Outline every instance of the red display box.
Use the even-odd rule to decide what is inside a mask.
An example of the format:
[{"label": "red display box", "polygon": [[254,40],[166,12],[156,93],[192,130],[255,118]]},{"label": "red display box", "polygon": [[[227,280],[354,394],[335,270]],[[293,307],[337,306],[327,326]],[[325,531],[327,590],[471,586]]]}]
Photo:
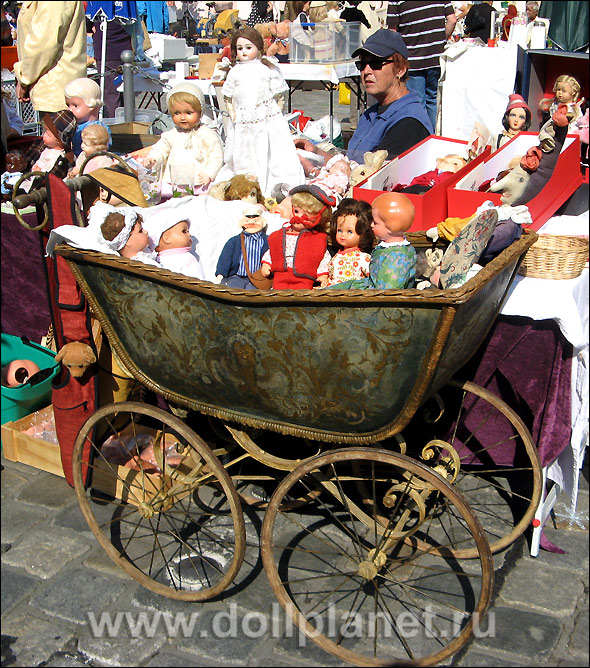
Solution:
[{"label": "red display box", "polygon": [[[436,168],[436,159],[449,154],[457,154],[466,158],[468,141],[447,138],[431,135],[404,153],[390,161],[378,171],[353,188],[353,198],[371,203],[379,195],[390,190],[399,183],[407,185],[416,177]],[[486,147],[483,153],[459,171],[449,180],[433,187],[423,194],[404,193],[411,200],[415,207],[415,219],[409,231],[424,231],[447,219],[447,189],[465,176],[490,154],[490,147]]]},{"label": "red display box", "polygon": [[[495,177],[502,171],[508,168],[508,164],[513,157],[524,155],[529,148],[539,144],[538,134],[531,132],[521,132],[469,172],[466,176],[462,177],[452,186],[448,188],[448,216],[462,218],[472,215],[483,202],[490,200],[496,205],[501,205],[500,193],[479,192],[478,188],[482,183]],[[527,203],[533,222],[529,229],[538,230],[577,189],[583,183],[580,167],[580,146],[579,137],[568,134],[552,176],[539,194]]]}]

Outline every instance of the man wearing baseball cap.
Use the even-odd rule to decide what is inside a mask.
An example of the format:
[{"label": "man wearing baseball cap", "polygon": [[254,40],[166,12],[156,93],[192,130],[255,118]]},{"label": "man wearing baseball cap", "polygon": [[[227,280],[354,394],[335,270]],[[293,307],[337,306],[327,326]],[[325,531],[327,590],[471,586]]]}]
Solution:
[{"label": "man wearing baseball cap", "polygon": [[390,159],[404,152],[433,133],[432,124],[417,95],[409,91],[406,85],[409,69],[407,48],[401,35],[397,32],[387,29],[379,29],[370,36],[361,47],[351,54],[353,58],[358,58],[356,65],[360,73],[362,83],[368,95],[372,96],[377,102],[366,110],[359,120],[358,126],[349,143],[347,153],[348,157],[362,164],[364,152],[385,149]]}]

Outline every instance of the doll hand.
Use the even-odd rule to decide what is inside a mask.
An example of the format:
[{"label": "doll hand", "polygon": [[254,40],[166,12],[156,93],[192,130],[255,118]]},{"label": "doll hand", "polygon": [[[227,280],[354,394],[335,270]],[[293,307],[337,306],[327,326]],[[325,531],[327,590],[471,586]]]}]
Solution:
[{"label": "doll hand", "polygon": [[140,160],[140,163],[147,169],[151,169],[155,166],[156,162],[157,162],[155,158],[151,157],[145,157]]},{"label": "doll hand", "polygon": [[195,178],[195,185],[204,186],[206,186],[210,184],[212,180],[207,174],[203,173],[198,173]]},{"label": "doll hand", "polygon": [[266,278],[270,276],[271,272],[271,267],[267,264],[263,263],[260,267],[260,271],[262,275],[262,276]]},{"label": "doll hand", "polygon": [[324,288],[327,286],[328,282],[328,275],[324,274],[325,275],[322,275],[317,278],[317,282],[319,282],[320,286],[318,287]]}]

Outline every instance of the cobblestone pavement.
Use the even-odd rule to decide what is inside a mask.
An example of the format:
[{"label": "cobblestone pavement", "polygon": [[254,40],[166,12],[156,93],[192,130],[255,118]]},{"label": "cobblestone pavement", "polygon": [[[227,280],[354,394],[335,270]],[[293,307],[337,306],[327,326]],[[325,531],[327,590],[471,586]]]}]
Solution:
[{"label": "cobblestone pavement", "polygon": [[[107,557],[86,524],[73,491],[63,479],[28,466],[2,460],[1,484],[2,502],[2,666],[210,666],[233,665],[268,666],[346,665],[308,641],[303,647],[272,625],[279,609],[264,572],[258,550],[260,514],[245,510],[248,549],[245,561],[235,581],[222,596],[208,602],[186,603],[158,596],[131,579]],[[444,665],[457,666],[588,666],[588,465],[584,467],[575,522],[566,523],[566,499],[559,498],[554,518],[547,521],[546,536],[568,553],[560,555],[542,551],[537,559],[529,557],[527,540],[522,537],[495,558],[495,586],[483,632]],[[162,621],[166,614],[183,613],[194,625],[189,633],[170,631]],[[92,629],[104,611],[121,620],[118,632],[98,634]],[[133,625],[142,611],[154,625],[151,629],[133,633]],[[232,620],[237,633],[220,632],[222,620]]]}]

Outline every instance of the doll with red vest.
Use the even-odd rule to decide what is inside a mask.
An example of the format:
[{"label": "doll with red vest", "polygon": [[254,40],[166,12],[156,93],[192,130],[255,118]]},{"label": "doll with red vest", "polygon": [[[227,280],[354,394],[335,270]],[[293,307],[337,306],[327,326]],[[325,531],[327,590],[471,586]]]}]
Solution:
[{"label": "doll with red vest", "polygon": [[292,216],[283,228],[272,233],[268,239],[269,249],[262,257],[261,272],[264,277],[272,276],[274,289],[311,289],[317,281],[323,288],[328,282],[328,269],[331,257],[327,249],[328,235],[332,213],[332,208],[336,203],[334,199],[326,195],[319,187],[312,185],[300,185],[290,191],[292,207]]}]

